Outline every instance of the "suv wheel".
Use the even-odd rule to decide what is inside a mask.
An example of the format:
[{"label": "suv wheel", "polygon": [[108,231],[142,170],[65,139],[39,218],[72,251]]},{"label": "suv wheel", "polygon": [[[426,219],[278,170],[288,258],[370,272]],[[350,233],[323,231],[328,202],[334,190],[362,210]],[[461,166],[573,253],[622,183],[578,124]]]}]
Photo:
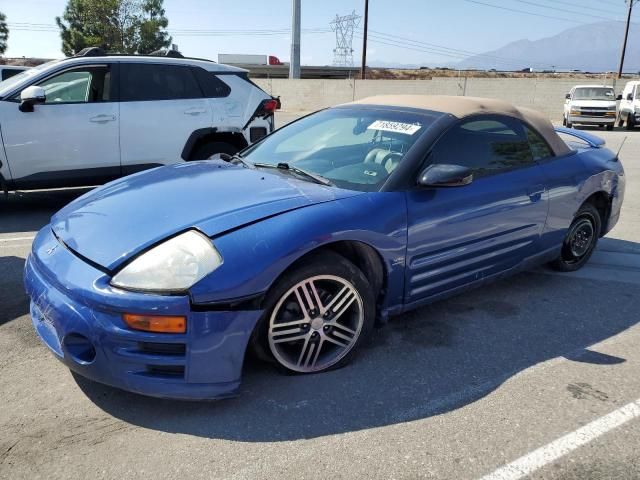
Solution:
[{"label": "suv wheel", "polygon": [[627,116],[626,127],[627,130],[632,130],[635,126],[634,116],[632,114],[628,114]]},{"label": "suv wheel", "polygon": [[191,157],[192,160],[205,160],[210,158],[217,154],[224,153],[231,155],[233,155],[239,151],[235,146],[225,142],[217,142],[213,141],[202,145],[194,151]]}]

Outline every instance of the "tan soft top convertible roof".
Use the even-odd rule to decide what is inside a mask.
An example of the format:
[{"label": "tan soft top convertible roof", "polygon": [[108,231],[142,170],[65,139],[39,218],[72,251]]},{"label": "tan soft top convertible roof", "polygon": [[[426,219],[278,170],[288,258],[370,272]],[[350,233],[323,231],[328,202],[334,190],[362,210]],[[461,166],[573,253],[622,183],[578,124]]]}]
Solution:
[{"label": "tan soft top convertible roof", "polygon": [[420,109],[445,113],[461,118],[480,113],[499,114],[514,117],[529,124],[543,136],[556,155],[562,155],[572,152],[566,143],[557,135],[551,122],[543,115],[537,111],[526,108],[516,107],[507,102],[500,100],[475,97],[459,96],[417,95],[385,95],[369,97],[352,102],[346,105],[370,105],[391,106]]}]

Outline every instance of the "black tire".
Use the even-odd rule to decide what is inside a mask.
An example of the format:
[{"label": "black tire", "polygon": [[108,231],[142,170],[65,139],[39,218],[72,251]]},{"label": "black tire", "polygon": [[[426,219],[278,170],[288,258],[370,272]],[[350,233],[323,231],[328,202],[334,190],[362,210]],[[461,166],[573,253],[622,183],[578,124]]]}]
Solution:
[{"label": "black tire", "polygon": [[630,114],[627,115],[626,128],[628,130],[630,130],[634,129],[635,125],[635,123],[634,116]]},{"label": "black tire", "polygon": [[573,128],[573,124],[571,123],[567,120],[566,127],[569,128]]},{"label": "black tire", "polygon": [[550,264],[554,269],[565,272],[575,271],[581,268],[587,263],[593,252],[600,236],[602,220],[598,211],[591,203],[585,203],[576,214],[569,228],[563,244],[560,256]]},{"label": "black tire", "polygon": [[567,120],[566,116],[563,116],[563,126],[565,126],[566,128],[567,124]]},{"label": "black tire", "polygon": [[[301,264],[278,279],[270,289],[265,297],[264,314],[258,322],[250,340],[250,345],[253,352],[259,359],[274,363],[281,372],[288,374],[295,374],[318,373],[341,368],[352,360],[360,346],[366,342],[370,335],[375,321],[375,296],[370,284],[365,276],[355,265],[339,254],[329,251],[323,251],[312,255]],[[271,316],[283,296],[298,283],[310,278],[324,275],[329,275],[342,278],[354,286],[362,300],[363,314],[361,327],[357,338],[345,355],[333,364],[321,369],[305,372],[296,371],[283,364],[272,351],[269,341],[269,331]],[[327,301],[331,300],[330,296]]]},{"label": "black tire", "polygon": [[609,124],[606,126],[606,130],[608,131],[612,131],[614,128],[614,124]]},{"label": "black tire", "polygon": [[193,153],[190,160],[205,160],[210,158],[214,155],[220,153],[225,153],[231,155],[233,155],[239,151],[235,146],[225,142],[209,142],[197,148]]},{"label": "black tire", "polygon": [[618,127],[623,127],[624,125],[624,118],[623,120],[621,116],[619,116],[617,121]]}]

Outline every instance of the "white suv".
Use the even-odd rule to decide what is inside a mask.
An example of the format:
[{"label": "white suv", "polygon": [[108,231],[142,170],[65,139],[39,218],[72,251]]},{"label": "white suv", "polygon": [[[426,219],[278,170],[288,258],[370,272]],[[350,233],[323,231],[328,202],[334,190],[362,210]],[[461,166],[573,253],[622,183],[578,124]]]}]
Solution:
[{"label": "white suv", "polygon": [[621,97],[619,119],[619,126],[623,126],[624,122],[626,122],[626,128],[630,130],[634,128],[636,125],[640,125],[640,81],[631,81],[626,84]]},{"label": "white suv", "polygon": [[563,125],[571,128],[573,124],[594,125],[602,127],[606,126],[607,130],[613,130],[616,121],[617,111],[616,99],[614,88],[610,86],[598,85],[576,85],[566,96],[564,108]]},{"label": "white suv", "polygon": [[96,185],[132,173],[159,165],[210,157],[218,153],[233,154],[274,130],[274,114],[279,102],[250,81],[245,70],[205,60],[184,58],[175,51],[166,56],[130,56],[106,55],[100,49],[92,48],[82,52],[77,56],[47,63],[25,71],[0,83],[0,131],[4,148],[0,148],[0,181],[4,190],[49,188]]}]

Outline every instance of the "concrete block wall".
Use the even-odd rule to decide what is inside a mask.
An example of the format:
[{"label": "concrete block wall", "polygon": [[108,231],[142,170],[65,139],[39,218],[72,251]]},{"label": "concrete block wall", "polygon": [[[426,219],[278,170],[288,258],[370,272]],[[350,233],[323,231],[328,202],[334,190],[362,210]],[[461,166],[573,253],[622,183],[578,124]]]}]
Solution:
[{"label": "concrete block wall", "polygon": [[[466,78],[459,78],[437,77],[430,80],[367,80],[345,79],[336,80],[310,79],[253,79],[257,84],[272,95],[281,97],[284,111],[294,112],[303,111],[307,112],[375,95],[398,94],[464,95],[503,99],[512,103],[541,111],[553,120],[561,120],[565,95],[575,84],[598,84],[593,79],[511,78]],[[624,83],[620,83],[616,90],[621,90]]]}]

